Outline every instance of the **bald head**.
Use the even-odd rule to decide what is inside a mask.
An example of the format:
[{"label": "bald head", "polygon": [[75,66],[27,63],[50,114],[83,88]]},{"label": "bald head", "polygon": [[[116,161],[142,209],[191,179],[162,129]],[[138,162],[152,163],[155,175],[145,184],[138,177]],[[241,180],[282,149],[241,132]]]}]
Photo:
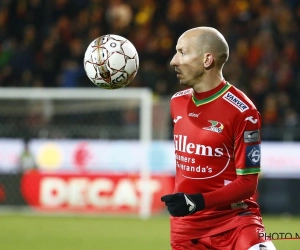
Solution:
[{"label": "bald head", "polygon": [[183,33],[181,37],[184,37],[193,43],[193,45],[197,51],[201,54],[208,53],[212,53],[214,56],[215,62],[217,66],[222,67],[227,60],[228,60],[229,54],[229,48],[227,43],[223,35],[217,30],[213,28],[209,27],[199,27],[191,29]]}]

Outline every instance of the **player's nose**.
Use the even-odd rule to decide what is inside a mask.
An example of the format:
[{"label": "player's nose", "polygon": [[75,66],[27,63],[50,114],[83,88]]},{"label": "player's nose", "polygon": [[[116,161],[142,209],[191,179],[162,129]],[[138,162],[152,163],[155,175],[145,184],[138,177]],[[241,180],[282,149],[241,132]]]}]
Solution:
[{"label": "player's nose", "polygon": [[170,65],[173,66],[177,66],[178,64],[178,60],[176,54],[175,54],[170,62]]}]

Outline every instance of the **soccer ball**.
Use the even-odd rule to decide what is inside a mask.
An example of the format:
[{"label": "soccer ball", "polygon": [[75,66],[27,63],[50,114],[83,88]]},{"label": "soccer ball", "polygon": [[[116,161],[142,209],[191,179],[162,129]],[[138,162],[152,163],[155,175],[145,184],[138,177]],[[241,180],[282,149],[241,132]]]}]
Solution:
[{"label": "soccer ball", "polygon": [[139,58],[135,46],[127,39],[119,35],[107,34],[109,35],[100,36],[89,44],[85,53],[84,60],[84,69],[89,79],[97,86],[106,89],[116,89],[121,88],[129,84],[136,76],[139,66]]}]

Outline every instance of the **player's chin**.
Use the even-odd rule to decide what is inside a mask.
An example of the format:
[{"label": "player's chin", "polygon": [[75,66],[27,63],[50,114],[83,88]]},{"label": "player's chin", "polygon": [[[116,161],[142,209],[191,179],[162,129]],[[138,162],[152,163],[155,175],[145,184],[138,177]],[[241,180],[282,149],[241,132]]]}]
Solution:
[{"label": "player's chin", "polygon": [[179,81],[180,85],[185,86],[189,86],[187,82],[182,79],[179,79]]},{"label": "player's chin", "polygon": [[179,74],[178,76],[177,74],[177,77],[179,81],[180,85],[185,86],[189,86],[189,84],[186,78],[183,74]]}]

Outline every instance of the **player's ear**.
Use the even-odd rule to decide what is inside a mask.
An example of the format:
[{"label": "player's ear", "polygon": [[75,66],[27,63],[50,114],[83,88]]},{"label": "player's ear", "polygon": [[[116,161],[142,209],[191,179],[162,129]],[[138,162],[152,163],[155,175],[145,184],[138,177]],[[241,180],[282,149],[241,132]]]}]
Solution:
[{"label": "player's ear", "polygon": [[205,53],[204,56],[203,63],[205,68],[207,68],[207,69],[211,67],[212,65],[213,67],[214,60],[213,55],[210,53]]}]

